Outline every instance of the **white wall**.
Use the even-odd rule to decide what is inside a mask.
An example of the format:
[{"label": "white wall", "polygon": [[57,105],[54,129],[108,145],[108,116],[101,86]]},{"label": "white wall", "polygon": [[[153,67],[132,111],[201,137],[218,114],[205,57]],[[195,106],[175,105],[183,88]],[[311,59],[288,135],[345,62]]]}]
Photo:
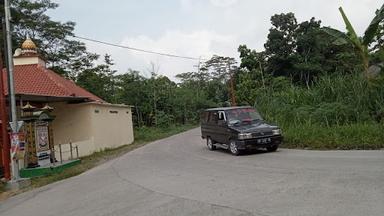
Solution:
[{"label": "white wall", "polygon": [[[86,103],[80,104],[54,103],[50,105],[54,108],[53,115],[57,117],[52,124],[54,137],[55,147],[58,152],[58,144],[67,144],[71,141],[73,146],[78,146],[79,156],[85,156],[107,148],[114,148],[126,144],[130,144],[134,141],[132,121],[132,115],[130,107],[105,104]],[[65,152],[69,150],[69,145],[63,145],[62,148]],[[70,157],[68,152],[63,154],[63,158],[66,159]],[[57,152],[56,157],[59,161],[59,153]]]},{"label": "white wall", "polygon": [[[55,109],[52,113],[56,118],[52,123],[53,132],[55,148],[58,152],[58,144],[68,144],[72,141],[73,146],[78,145],[79,147],[79,155],[82,156],[89,155],[95,151],[95,147],[92,138],[93,134],[91,129],[92,125],[91,110],[89,105],[85,104],[73,104],[59,103],[55,103],[50,105]],[[59,154],[60,153],[56,152],[56,157],[59,161]],[[69,156],[69,153],[64,153],[63,157]],[[62,146],[67,150],[68,150],[68,146]]]},{"label": "white wall", "polygon": [[15,66],[22,65],[27,65],[34,64],[39,65],[45,68],[46,66],[46,65],[45,61],[40,58],[40,57],[36,55],[37,56],[26,56],[14,57],[13,60]]},{"label": "white wall", "polygon": [[123,145],[130,144],[134,141],[132,121],[132,115],[130,107],[125,107],[111,106],[99,104],[93,104],[92,109],[93,109],[92,120],[92,133],[94,137],[94,143],[96,148],[100,150],[107,148],[114,148]]}]

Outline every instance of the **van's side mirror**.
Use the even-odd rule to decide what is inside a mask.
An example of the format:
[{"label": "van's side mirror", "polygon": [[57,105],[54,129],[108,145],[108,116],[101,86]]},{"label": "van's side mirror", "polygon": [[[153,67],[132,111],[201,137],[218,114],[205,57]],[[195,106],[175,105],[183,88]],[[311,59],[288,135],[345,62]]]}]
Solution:
[{"label": "van's side mirror", "polygon": [[220,111],[218,118],[218,120],[223,121],[225,120],[224,114],[221,112]]},{"label": "van's side mirror", "polygon": [[224,125],[226,123],[224,113],[223,112],[219,112],[218,119],[218,124],[220,125]]}]

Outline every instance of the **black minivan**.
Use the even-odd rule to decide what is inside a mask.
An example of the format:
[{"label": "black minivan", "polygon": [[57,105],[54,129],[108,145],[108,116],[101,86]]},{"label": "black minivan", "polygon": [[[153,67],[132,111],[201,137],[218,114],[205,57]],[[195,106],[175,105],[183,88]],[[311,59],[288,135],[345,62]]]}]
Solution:
[{"label": "black minivan", "polygon": [[203,139],[206,139],[209,150],[214,150],[218,147],[230,150],[233,155],[239,155],[243,150],[252,149],[265,148],[271,152],[277,150],[283,139],[281,129],[277,126],[266,123],[255,108],[248,106],[242,106],[238,107],[226,107],[207,109],[201,113],[201,134]]}]

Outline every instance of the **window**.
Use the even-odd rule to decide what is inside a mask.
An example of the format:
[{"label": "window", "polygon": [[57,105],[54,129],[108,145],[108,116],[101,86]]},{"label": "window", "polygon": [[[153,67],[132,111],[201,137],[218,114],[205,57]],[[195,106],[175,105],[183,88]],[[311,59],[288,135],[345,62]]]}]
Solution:
[{"label": "window", "polygon": [[251,122],[263,120],[259,113],[254,109],[252,108],[242,108],[240,109],[236,109],[230,110],[226,112],[226,116],[229,124],[234,124],[247,122]]},{"label": "window", "polygon": [[108,111],[112,114],[117,114],[118,112],[119,111],[112,110]]},{"label": "window", "polygon": [[218,115],[217,111],[212,111],[214,112],[210,112],[209,117],[209,118],[208,122],[211,123],[215,123],[215,125],[218,121]]},{"label": "window", "polygon": [[209,116],[209,112],[202,112],[200,118],[201,116],[201,122],[205,122],[204,123],[208,122]]}]

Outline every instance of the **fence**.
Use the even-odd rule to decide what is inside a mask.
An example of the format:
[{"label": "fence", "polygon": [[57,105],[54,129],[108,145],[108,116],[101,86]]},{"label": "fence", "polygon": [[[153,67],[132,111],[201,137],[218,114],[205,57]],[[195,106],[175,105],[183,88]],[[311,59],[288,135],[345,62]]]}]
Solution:
[{"label": "fence", "polygon": [[61,164],[66,160],[71,160],[78,159],[79,157],[79,153],[78,146],[73,146],[71,142],[67,144],[59,144],[58,147],[59,148],[58,150],[54,149],[56,157],[57,159],[57,152],[59,156],[59,161]]}]

